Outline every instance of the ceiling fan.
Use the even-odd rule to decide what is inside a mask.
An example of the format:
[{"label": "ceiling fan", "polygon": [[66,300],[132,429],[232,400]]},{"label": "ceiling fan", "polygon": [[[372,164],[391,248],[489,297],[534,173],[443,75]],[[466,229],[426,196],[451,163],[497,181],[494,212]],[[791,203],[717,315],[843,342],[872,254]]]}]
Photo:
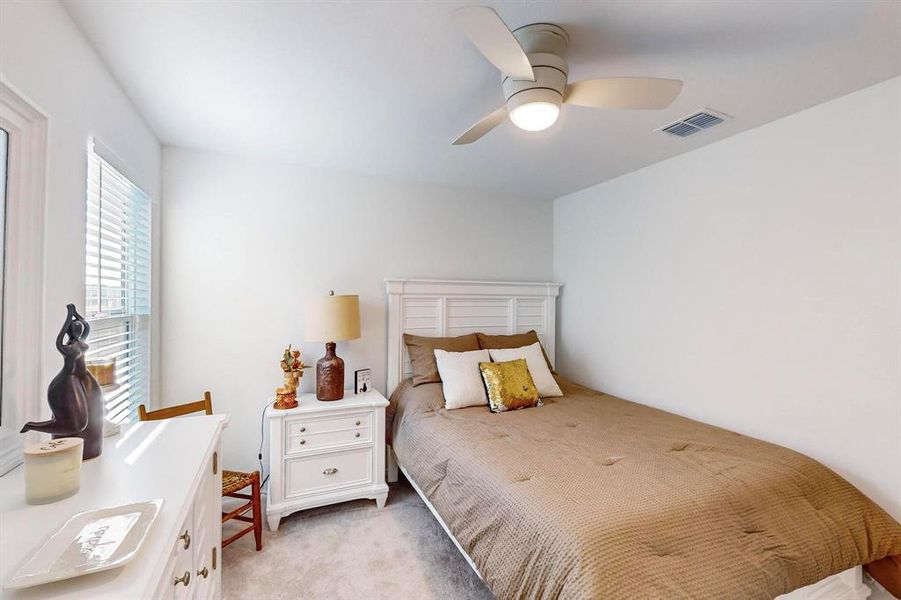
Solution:
[{"label": "ceiling fan", "polygon": [[501,71],[505,104],[477,122],[454,141],[454,145],[470,144],[482,137],[509,117],[515,125],[527,131],[540,131],[553,125],[557,120],[562,103],[600,109],[665,109],[680,93],[683,81],[671,79],[618,77],[586,80],[568,83],[568,66],[563,56],[570,38],[562,27],[548,23],[534,23],[511,31],[492,8],[474,6],[461,8],[455,12],[456,23],[484,56]]}]

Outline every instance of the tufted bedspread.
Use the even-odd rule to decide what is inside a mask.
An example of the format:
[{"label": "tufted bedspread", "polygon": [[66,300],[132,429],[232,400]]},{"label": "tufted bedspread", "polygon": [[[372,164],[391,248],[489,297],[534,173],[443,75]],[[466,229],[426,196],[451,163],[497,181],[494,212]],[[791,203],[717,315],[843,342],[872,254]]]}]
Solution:
[{"label": "tufted bedspread", "polygon": [[498,598],[770,599],[843,570],[901,552],[901,526],[849,483],[815,460],[785,448],[581,387],[559,378],[565,397],[546,400],[543,407],[492,415],[485,406],[445,411],[440,384],[413,385],[405,381],[392,396],[393,425],[389,426],[397,459],[429,499]]}]

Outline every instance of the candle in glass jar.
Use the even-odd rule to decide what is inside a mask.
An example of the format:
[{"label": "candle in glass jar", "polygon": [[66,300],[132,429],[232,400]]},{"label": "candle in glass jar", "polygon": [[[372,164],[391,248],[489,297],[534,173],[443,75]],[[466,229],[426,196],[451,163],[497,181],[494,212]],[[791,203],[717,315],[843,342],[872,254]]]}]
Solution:
[{"label": "candle in glass jar", "polygon": [[95,378],[100,386],[106,386],[114,385],[116,382],[115,374],[116,366],[116,362],[115,358],[100,358],[87,361],[86,368]]},{"label": "candle in glass jar", "polygon": [[84,439],[79,438],[61,438],[40,443],[27,445],[24,451],[26,504],[44,504],[54,502],[71,496],[79,490]]}]

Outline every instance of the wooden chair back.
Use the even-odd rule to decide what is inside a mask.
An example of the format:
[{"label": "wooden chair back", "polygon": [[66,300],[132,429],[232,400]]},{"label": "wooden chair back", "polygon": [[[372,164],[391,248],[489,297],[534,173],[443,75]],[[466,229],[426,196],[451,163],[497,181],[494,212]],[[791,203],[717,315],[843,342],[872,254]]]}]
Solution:
[{"label": "wooden chair back", "polygon": [[208,415],[213,415],[211,393],[206,390],[203,400],[175,406],[167,407],[153,411],[147,411],[143,404],[139,405],[138,410],[138,416],[140,421],[158,420],[181,416],[197,412],[203,411]]}]

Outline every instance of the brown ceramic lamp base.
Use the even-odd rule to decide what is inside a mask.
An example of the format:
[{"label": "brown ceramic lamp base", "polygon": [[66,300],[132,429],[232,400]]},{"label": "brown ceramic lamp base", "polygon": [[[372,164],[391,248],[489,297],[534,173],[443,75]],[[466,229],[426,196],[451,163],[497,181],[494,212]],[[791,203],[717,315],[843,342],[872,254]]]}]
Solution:
[{"label": "brown ceramic lamp base", "polygon": [[329,341],[326,345],[326,355],[317,362],[317,369],[316,374],[317,378],[316,389],[317,399],[321,401],[332,401],[344,399],[344,361],[335,354],[336,343]]}]

